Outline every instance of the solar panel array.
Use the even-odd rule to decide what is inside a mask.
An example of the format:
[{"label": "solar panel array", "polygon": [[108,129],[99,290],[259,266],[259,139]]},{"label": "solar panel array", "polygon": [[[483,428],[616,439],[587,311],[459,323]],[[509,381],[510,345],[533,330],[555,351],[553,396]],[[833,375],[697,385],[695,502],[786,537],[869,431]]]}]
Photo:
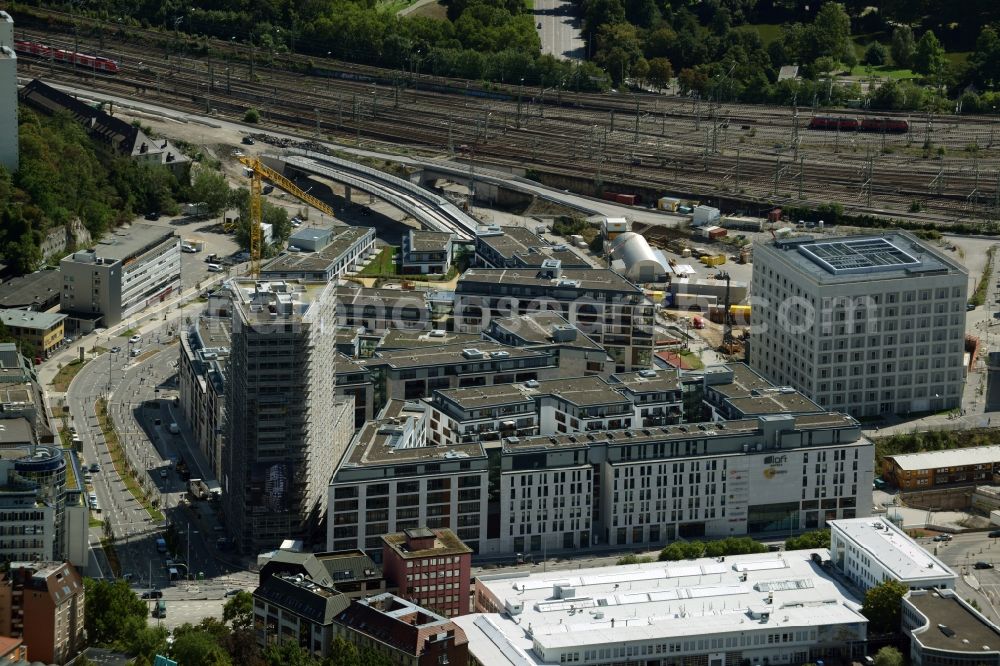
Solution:
[{"label": "solar panel array", "polygon": [[868,238],[853,240],[835,241],[800,245],[798,250],[833,274],[861,273],[876,272],[882,270],[904,269],[919,266],[922,261],[883,238]]}]

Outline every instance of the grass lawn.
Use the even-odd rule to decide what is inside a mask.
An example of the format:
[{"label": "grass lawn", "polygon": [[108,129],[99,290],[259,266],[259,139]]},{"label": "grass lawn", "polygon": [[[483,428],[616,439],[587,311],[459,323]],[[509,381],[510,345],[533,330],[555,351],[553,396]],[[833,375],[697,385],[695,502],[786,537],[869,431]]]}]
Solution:
[{"label": "grass lawn", "polygon": [[399,247],[386,247],[365,267],[358,274],[362,276],[393,276],[397,274],[397,258],[399,251]]},{"label": "grass lawn", "polygon": [[64,450],[63,453],[66,469],[66,488],[75,488],[77,485],[77,481],[74,468],[71,459],[73,454],[71,450]]},{"label": "grass lawn", "polygon": [[693,369],[691,370],[703,369],[704,365],[696,353],[686,350],[682,350],[678,354],[682,360],[686,369]]},{"label": "grass lawn", "polygon": [[89,527],[100,527],[103,525],[103,521],[92,516],[89,519]]},{"label": "grass lawn", "polygon": [[967,61],[972,52],[970,51],[963,52],[946,53],[945,56],[946,60],[953,66],[964,65]]},{"label": "grass lawn", "polygon": [[534,11],[534,0],[524,0],[524,4],[526,9],[529,13]]},{"label": "grass lawn", "polygon": [[378,9],[381,11],[388,13],[395,14],[413,4],[413,0],[384,0],[377,3]]},{"label": "grass lawn", "polygon": [[[918,75],[913,72],[909,69],[901,68],[897,68],[892,65],[881,65],[883,66],[872,67],[872,75],[878,78],[899,80],[916,78]],[[869,77],[868,66],[863,64],[858,64],[851,70],[850,75],[857,77]]]},{"label": "grass lawn", "polygon": [[781,24],[752,24],[746,27],[758,33],[765,49],[772,43],[778,40],[781,36]]},{"label": "grass lawn", "polygon": [[53,379],[51,385],[56,392],[66,392],[71,381],[87,362],[86,360],[81,361],[77,359],[72,361],[65,366],[61,368],[57,374]]}]

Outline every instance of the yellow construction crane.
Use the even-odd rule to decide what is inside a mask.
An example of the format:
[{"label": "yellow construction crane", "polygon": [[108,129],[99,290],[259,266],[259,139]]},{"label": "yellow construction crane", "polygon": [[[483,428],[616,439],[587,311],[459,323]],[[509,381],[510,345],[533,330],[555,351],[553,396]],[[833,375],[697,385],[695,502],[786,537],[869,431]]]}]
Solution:
[{"label": "yellow construction crane", "polygon": [[277,186],[304,202],[333,217],[335,213],[331,207],[297,187],[294,183],[276,171],[268,167],[258,157],[240,156],[239,161],[251,171],[250,205],[250,276],[257,278],[260,273],[262,250],[262,180],[267,179]]}]

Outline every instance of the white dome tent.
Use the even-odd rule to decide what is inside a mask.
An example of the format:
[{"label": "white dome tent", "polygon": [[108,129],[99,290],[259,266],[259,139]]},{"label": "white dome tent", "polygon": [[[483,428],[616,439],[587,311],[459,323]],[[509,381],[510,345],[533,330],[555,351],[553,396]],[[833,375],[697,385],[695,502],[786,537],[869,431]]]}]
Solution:
[{"label": "white dome tent", "polygon": [[653,250],[643,236],[633,232],[626,232],[616,237],[610,244],[609,253],[613,261],[612,267],[619,271],[625,277],[637,283],[657,282],[664,280],[670,269],[666,258],[661,251]]}]

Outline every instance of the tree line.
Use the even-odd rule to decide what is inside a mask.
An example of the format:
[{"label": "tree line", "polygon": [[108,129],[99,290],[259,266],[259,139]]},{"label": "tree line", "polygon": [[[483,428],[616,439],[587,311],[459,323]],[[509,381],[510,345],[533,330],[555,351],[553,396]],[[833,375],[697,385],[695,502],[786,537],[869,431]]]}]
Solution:
[{"label": "tree line", "polygon": [[85,624],[90,645],[121,651],[131,656],[135,666],[151,666],[156,655],[167,656],[183,666],[335,666],[390,666],[390,661],[387,657],[369,648],[359,648],[341,637],[335,638],[329,659],[318,660],[307,650],[294,643],[285,643],[261,649],[257,644],[254,632],[253,598],[249,592],[240,591],[226,602],[223,609],[223,620],[208,616],[197,624],[185,623],[171,631],[161,626],[148,624],[149,602],[139,598],[125,580],[114,581],[86,579]]}]

